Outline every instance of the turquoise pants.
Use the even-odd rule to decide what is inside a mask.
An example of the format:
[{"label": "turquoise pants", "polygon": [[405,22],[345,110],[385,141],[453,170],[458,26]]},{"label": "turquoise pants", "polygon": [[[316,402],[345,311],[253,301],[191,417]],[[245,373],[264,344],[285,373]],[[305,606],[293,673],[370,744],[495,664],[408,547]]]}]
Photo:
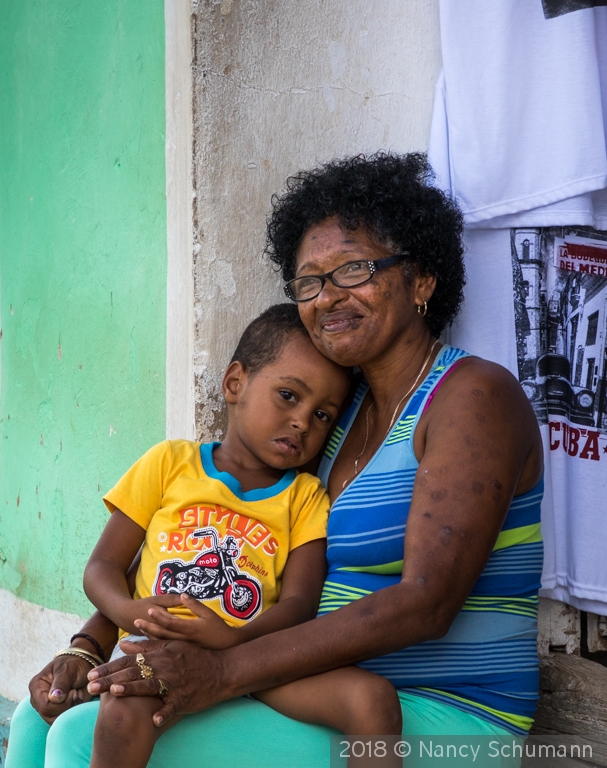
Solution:
[{"label": "turquoise pants", "polygon": [[[277,713],[260,702],[247,698],[240,698],[220,704],[209,710],[185,717],[158,740],[148,768],[169,768],[177,764],[181,768],[334,768],[346,768],[346,758],[338,756],[348,750],[339,741],[346,738],[327,728],[297,722]],[[79,705],[62,714],[50,728],[25,699],[20,703],[12,719],[6,764],[5,768],[87,768],[90,762],[94,727],[99,705],[98,701]],[[447,705],[418,696],[400,692],[405,737],[476,737],[483,753],[492,738],[509,743],[517,739],[506,731],[479,718]],[[441,760],[429,756],[429,750],[437,751],[437,739],[424,739],[424,754],[420,757],[418,746],[414,741],[411,753],[404,761],[407,768],[427,766],[483,766],[481,759]],[[519,762],[492,758],[487,764],[494,768],[514,768]],[[330,742],[331,735],[339,737],[333,740],[333,754]]]}]

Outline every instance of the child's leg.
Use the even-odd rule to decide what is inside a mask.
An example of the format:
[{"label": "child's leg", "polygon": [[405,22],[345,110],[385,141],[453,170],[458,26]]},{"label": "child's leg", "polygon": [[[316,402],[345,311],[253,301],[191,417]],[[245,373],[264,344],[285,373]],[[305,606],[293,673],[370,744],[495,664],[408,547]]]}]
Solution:
[{"label": "child's leg", "polygon": [[143,768],[147,765],[158,737],[182,718],[173,718],[170,723],[161,728],[154,727],[152,716],[162,707],[162,700],[157,697],[136,697],[118,698],[109,693],[101,695],[100,709],[95,728],[92,759],[90,764],[91,768]]},{"label": "child's leg", "polygon": [[[402,759],[394,755],[394,744],[402,735],[402,714],[399,699],[395,689],[388,680],[358,667],[346,667],[254,694],[259,700],[288,717],[306,722],[330,726],[350,736],[391,736],[395,738],[386,740],[386,755],[378,753],[373,746],[372,755],[377,755],[377,761],[367,754],[357,757],[352,750],[348,765],[360,767],[377,765],[386,768],[402,765]],[[367,739],[364,743],[375,742]]]}]

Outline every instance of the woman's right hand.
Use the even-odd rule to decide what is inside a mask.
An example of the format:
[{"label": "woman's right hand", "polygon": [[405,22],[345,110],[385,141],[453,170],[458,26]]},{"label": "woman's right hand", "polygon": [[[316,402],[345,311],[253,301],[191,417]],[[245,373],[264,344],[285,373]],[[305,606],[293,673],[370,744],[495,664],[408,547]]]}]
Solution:
[{"label": "woman's right hand", "polygon": [[87,690],[87,676],[91,669],[91,664],[79,657],[66,655],[55,658],[48,664],[30,681],[29,686],[32,706],[47,723],[51,724],[61,714],[75,705],[91,700],[92,696]]},{"label": "woman's right hand", "polygon": [[[117,697],[140,696],[159,696],[159,680],[163,681],[169,691],[162,696],[164,705],[153,717],[154,724],[158,727],[170,720],[173,716],[191,713],[206,709],[224,700],[240,695],[241,691],[232,691],[226,683],[224,665],[222,656],[230,651],[214,651],[201,648],[193,643],[181,641],[146,641],[134,643],[123,641],[120,645],[126,655],[90,671],[88,691],[95,696],[108,691]],[[152,668],[154,676],[150,678],[143,678],[136,659],[137,654],[142,654],[146,664]]]}]

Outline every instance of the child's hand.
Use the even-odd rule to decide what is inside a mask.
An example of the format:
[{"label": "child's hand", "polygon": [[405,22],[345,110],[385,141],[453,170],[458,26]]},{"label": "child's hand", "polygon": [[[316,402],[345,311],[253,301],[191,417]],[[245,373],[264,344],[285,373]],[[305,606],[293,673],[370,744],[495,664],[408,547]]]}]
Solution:
[{"label": "child's hand", "polygon": [[176,607],[181,605],[180,595],[174,594],[167,594],[148,597],[136,600],[128,599],[120,604],[120,619],[117,623],[123,629],[130,631],[134,625],[135,629],[134,635],[142,631],[137,626],[136,621],[140,619],[149,619],[148,610],[153,609],[165,610],[168,608]]},{"label": "child's hand", "polygon": [[182,604],[199,618],[189,619],[171,615],[165,610],[154,607],[150,609],[146,620],[136,620],[135,625],[137,629],[149,637],[172,640],[183,640],[195,643],[204,648],[211,649],[223,649],[239,644],[237,628],[228,626],[220,617],[207,607],[185,593],[180,595]]}]

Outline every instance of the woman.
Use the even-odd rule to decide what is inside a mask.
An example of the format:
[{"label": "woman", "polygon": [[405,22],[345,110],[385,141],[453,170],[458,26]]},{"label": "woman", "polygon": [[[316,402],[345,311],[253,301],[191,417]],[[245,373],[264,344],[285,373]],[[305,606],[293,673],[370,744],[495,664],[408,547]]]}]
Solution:
[{"label": "woman", "polygon": [[[32,681],[33,704],[43,716],[52,716],[69,704],[47,694],[58,687],[72,699],[110,689],[116,695],[158,695],[160,678],[169,688],[155,722],[158,727],[176,713],[194,712],[159,741],[150,765],[214,763],[218,766],[280,764],[280,759],[304,766],[328,765],[328,732],[291,722],[252,700],[235,697],[355,663],[384,675],[400,690],[405,734],[524,734],[530,726],[537,696],[535,620],[541,563],[539,523],[542,465],[541,439],[533,411],[515,379],[503,368],[442,345],[436,339],[460,308],[464,280],[461,240],[461,217],[455,205],[430,184],[430,169],[422,155],[353,157],[289,179],[285,195],[274,200],[266,250],[280,268],[315,346],[332,361],[361,368],[361,381],[328,446],[319,470],[333,502],[328,541],[329,570],[318,619],[225,651],[209,652],[182,641],[149,643],[143,653],[155,677],[143,680],[133,655],[95,669],[85,695],[85,660],[61,656]],[[51,730],[49,754],[61,754],[63,766],[86,765],[96,705],[89,704],[66,713]],[[170,638],[178,622],[159,606],[141,628],[150,636]],[[84,630],[107,651],[113,631],[96,615]],[[47,728],[26,704],[18,715],[19,729]],[[73,642],[92,652],[91,640],[81,636]],[[241,746],[233,738],[245,725],[246,735]],[[81,758],[66,759],[67,746]]]}]

